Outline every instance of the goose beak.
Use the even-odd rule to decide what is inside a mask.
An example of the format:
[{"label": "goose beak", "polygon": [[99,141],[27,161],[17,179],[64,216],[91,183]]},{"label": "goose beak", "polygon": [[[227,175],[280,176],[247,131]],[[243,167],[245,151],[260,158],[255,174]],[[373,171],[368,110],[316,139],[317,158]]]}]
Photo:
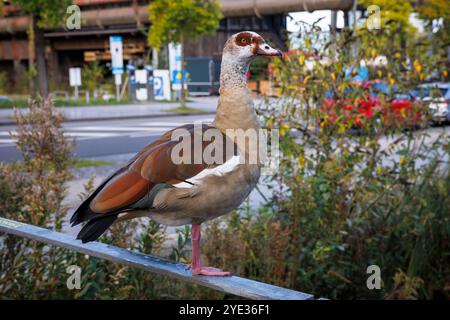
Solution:
[{"label": "goose beak", "polygon": [[257,49],[256,54],[258,56],[275,56],[282,57],[282,51],[273,48],[266,43],[262,43],[264,44],[259,45]]}]

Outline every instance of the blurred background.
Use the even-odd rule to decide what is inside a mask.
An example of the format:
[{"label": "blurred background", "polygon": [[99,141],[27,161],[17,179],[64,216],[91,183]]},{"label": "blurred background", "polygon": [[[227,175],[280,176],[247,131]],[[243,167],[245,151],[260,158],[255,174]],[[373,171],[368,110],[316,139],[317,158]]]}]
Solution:
[{"label": "blurred background", "polygon": [[[67,218],[100,182],[127,162],[136,152],[173,127],[197,121],[210,123],[214,117],[219,91],[221,54],[225,41],[232,35],[245,29],[257,32],[274,47],[283,50],[283,59],[254,59],[246,76],[261,123],[266,130],[278,129],[280,139],[280,166],[273,175],[263,177],[241,208],[206,225],[204,251],[204,261],[221,266],[241,276],[334,299],[448,299],[450,295],[450,196],[450,81],[450,2],[446,0],[218,0],[72,0],[0,0],[0,213],[3,217],[75,235],[79,229],[68,227]],[[0,237],[0,297],[11,299],[141,299],[210,298],[231,299],[236,297],[13,236]],[[190,260],[190,227],[168,228],[144,219],[114,226],[100,241],[185,263]],[[70,263],[82,267],[82,290],[69,291],[60,279]],[[380,266],[383,286],[376,290],[367,289],[367,266]]]}]

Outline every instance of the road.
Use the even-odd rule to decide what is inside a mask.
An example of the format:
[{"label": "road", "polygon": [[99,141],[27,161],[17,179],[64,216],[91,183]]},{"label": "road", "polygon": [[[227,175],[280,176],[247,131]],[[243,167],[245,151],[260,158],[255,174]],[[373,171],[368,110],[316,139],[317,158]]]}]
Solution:
[{"label": "road", "polygon": [[[65,122],[63,126],[66,136],[75,138],[76,144],[73,155],[77,158],[84,158],[97,157],[118,154],[130,154],[135,153],[165,132],[175,127],[188,123],[193,123],[197,121],[210,122],[213,120],[213,115],[201,115],[153,117],[145,117],[137,119],[111,120],[80,121],[74,122]],[[11,137],[9,133],[15,130],[15,125],[10,125],[6,126],[0,126],[0,162],[9,162],[21,159],[20,152],[16,149],[15,142]],[[450,134],[450,126],[443,126],[426,129],[429,136],[430,143],[437,138],[443,133],[448,137]],[[388,144],[384,138],[379,142],[383,145]]]},{"label": "road", "polygon": [[[210,122],[214,119],[212,115],[190,115],[188,116],[174,116],[118,120],[104,120],[72,122],[67,122],[63,124],[65,135],[76,139],[76,146],[74,152],[74,156],[78,158],[83,158],[94,157],[117,154],[134,153],[153,141],[163,133],[175,127],[188,123],[192,123],[197,121]],[[0,126],[0,162],[9,162],[21,159],[20,152],[16,149],[15,142],[10,136],[9,132],[14,132],[16,126]]]}]

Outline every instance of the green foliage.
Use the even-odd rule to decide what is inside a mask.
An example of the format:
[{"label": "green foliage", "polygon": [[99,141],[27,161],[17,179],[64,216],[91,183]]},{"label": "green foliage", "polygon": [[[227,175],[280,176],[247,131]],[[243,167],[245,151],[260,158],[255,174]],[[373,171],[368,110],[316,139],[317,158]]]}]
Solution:
[{"label": "green foliage", "polygon": [[250,80],[259,80],[266,79],[268,78],[268,74],[267,70],[269,62],[269,60],[263,57],[259,57],[254,60],[250,66]]},{"label": "green foliage", "polygon": [[219,21],[222,17],[218,0],[181,0],[177,1],[163,0],[155,0],[150,3],[149,8],[149,17],[151,24],[149,31],[148,41],[150,46],[158,48],[171,42],[180,43],[182,35],[186,39],[191,39],[195,40],[206,34],[213,34],[219,26]]},{"label": "green foliage", "polygon": [[13,4],[21,8],[25,13],[37,16],[38,18],[38,27],[44,28],[47,26],[54,26],[58,25],[66,14],[67,7],[73,2],[69,0],[12,0]]},{"label": "green foliage", "polygon": [[[148,34],[148,41],[149,45],[157,49],[172,42],[182,44],[182,50],[181,74],[184,74],[185,66],[185,55],[184,51],[185,45],[185,41],[188,39],[196,40],[203,35],[208,34],[214,34],[219,25],[219,22],[222,17],[218,0],[181,0],[177,1],[165,0],[154,0],[149,5],[149,17],[151,24]],[[182,76],[181,83],[181,107],[186,109],[186,94],[184,84],[185,79]]]},{"label": "green foliage", "polygon": [[411,2],[408,0],[391,1],[387,0],[363,0],[359,3],[367,7],[371,5],[375,5],[380,8],[381,22],[381,26],[385,28],[391,28],[400,29],[404,30],[411,27],[409,20],[409,17],[412,12]]},{"label": "green foliage", "polygon": [[188,114],[203,113],[204,111],[204,110],[187,107],[180,107],[182,106],[170,109],[167,109],[166,112],[168,112],[180,114]]},{"label": "green foliage", "polygon": [[[299,35],[304,51],[295,53],[275,62],[275,76],[284,98],[261,110],[267,129],[279,128],[281,156],[280,167],[275,176],[266,178],[274,197],[258,211],[246,206],[221,219],[209,223],[204,236],[203,251],[208,264],[223,267],[239,275],[330,298],[351,299],[416,299],[449,298],[450,214],[450,141],[448,135],[427,127],[428,106],[420,101],[412,102],[414,112],[420,113],[419,130],[407,121],[407,114],[400,114],[400,121],[387,124],[386,115],[375,110],[372,119],[366,119],[355,135],[351,133],[355,124],[348,120],[345,105],[337,103],[334,120],[322,107],[331,91],[335,101],[346,101],[352,106],[359,105],[359,99],[367,97],[367,90],[345,77],[344,70],[362,60],[369,61],[382,55],[386,57],[387,65],[370,67],[370,76],[396,89],[376,95],[382,106],[390,105],[395,94],[408,91],[428,78],[438,80],[446,69],[439,51],[429,53],[420,36],[411,37],[405,32],[404,44],[391,40],[396,29],[386,28],[372,32],[362,29],[353,34],[345,31],[338,35],[335,43],[321,43],[320,33],[304,29]],[[0,298],[116,299],[227,298],[223,294],[163,277],[16,237],[8,236],[4,238],[0,262]],[[61,229],[66,210],[61,204],[70,165],[70,143],[62,136],[61,119],[48,102],[39,108],[32,106],[29,119],[18,116],[18,145],[24,157],[24,164],[0,165],[0,212],[5,217],[57,230]],[[178,261],[187,261],[189,252],[189,228],[179,230],[175,247],[164,251],[165,229],[156,223],[134,220],[126,223],[115,225],[100,239],[104,242],[146,253],[169,257]],[[66,267],[75,264],[82,268],[82,289],[70,291],[65,287]],[[366,268],[374,264],[381,266],[382,290],[368,290]],[[320,60],[309,59],[304,52],[312,49],[313,42],[320,53]],[[83,198],[93,189],[92,180]]]},{"label": "green foliage", "polygon": [[[424,1],[420,1],[416,9],[418,13],[419,18],[425,20],[425,28],[430,36],[426,40],[432,48],[434,52],[439,53],[448,60],[448,48],[450,41],[450,2],[446,0],[426,0]],[[447,80],[448,80],[448,70],[445,71]]]},{"label": "green foliage", "polygon": [[102,81],[104,77],[105,72],[105,68],[97,61],[96,61],[92,63],[85,64],[82,69],[83,85],[83,87],[87,89],[91,95],[92,96],[95,89],[98,88]]},{"label": "green foliage", "polygon": [[190,233],[190,227],[191,226],[187,225],[182,229],[177,230],[178,237],[177,238],[177,243],[176,247],[173,247],[170,255],[170,259],[179,262],[185,263],[189,263],[188,257],[188,253],[191,251],[186,248],[186,246],[191,244]]},{"label": "green foliage", "polygon": [[442,18],[446,21],[450,21],[450,3],[446,0],[425,0],[419,2],[416,9],[421,19],[430,21]]},{"label": "green foliage", "polygon": [[73,161],[73,166],[74,168],[93,167],[111,165],[113,165],[113,163],[109,161],[94,160],[84,159],[78,159],[75,161]]},{"label": "green foliage", "polygon": [[0,74],[0,94],[5,94],[8,92],[9,86],[9,82],[7,74],[5,71],[1,71]]},{"label": "green foliage", "polygon": [[[18,148],[22,154],[23,162],[19,164],[5,165],[0,166],[0,192],[2,216],[23,222],[47,227],[56,230],[61,230],[63,219],[68,209],[62,205],[66,188],[65,183],[71,176],[69,167],[72,144],[64,136],[61,129],[62,115],[55,110],[50,100],[44,100],[39,103],[35,102],[31,103],[28,115],[22,115],[17,112],[15,116],[18,125],[16,135]],[[55,248],[48,248],[41,244],[22,239],[19,240],[11,236],[6,236],[4,240],[0,262],[2,273],[0,280],[0,296],[8,296],[20,298],[44,298],[59,286],[56,282],[58,273],[63,271],[61,261],[61,249]]]},{"label": "green foliage", "polygon": [[[1,235],[0,271],[0,299],[139,299],[212,298],[222,298],[222,294],[176,280],[94,258],[67,250],[18,237]],[[31,103],[29,114],[24,116],[17,113],[16,118],[18,127],[16,136],[24,161],[10,164],[0,164],[0,212],[3,217],[59,231],[63,230],[67,209],[62,204],[65,195],[66,183],[70,176],[70,171],[73,161],[70,157],[72,145],[64,136],[61,127],[62,117],[53,106],[50,100]],[[145,253],[162,255],[162,244],[165,239],[165,228],[152,221],[133,220],[129,222],[114,225],[100,240],[104,242]],[[65,268],[74,264],[81,268],[81,290],[69,290],[66,286],[68,275]],[[172,251],[177,253],[177,260],[186,261],[189,250],[185,247],[190,243],[188,227],[180,232],[180,239],[177,245]],[[85,186],[86,191],[80,194],[80,200],[85,199],[94,189],[92,178]]]},{"label": "green foliage", "polygon": [[[347,299],[416,299],[449,298],[448,280],[450,275],[450,267],[447,261],[450,255],[450,140],[448,135],[434,128],[427,131],[411,127],[406,115],[401,120],[387,125],[384,114],[376,114],[354,133],[354,123],[347,121],[344,106],[336,108],[336,118],[331,121],[324,121],[329,114],[321,107],[327,102],[327,94],[332,93],[336,101],[344,100],[353,106],[368,92],[343,74],[344,70],[362,59],[369,60],[381,55],[387,57],[387,65],[371,69],[372,76],[394,88],[391,92],[377,94],[382,108],[390,103],[396,93],[406,92],[443,67],[439,56],[426,54],[426,50],[407,51],[408,56],[399,56],[395,43],[378,41],[381,33],[392,31],[386,29],[375,32],[341,33],[335,43],[322,43],[320,60],[306,58],[304,51],[295,53],[275,62],[277,79],[283,94],[283,99],[269,101],[267,108],[260,110],[268,129],[277,128],[280,134],[281,161],[275,177],[265,177],[274,197],[259,211],[245,209],[210,224],[205,236],[215,240],[206,244],[204,251],[211,265],[220,265],[241,275],[330,298]],[[366,268],[371,265],[379,265],[383,284],[381,290],[368,290]],[[311,50],[310,43],[320,45],[320,34],[306,27],[298,34],[306,50]],[[412,101],[414,111],[419,113],[424,122],[418,124],[425,128],[428,111],[425,103]],[[358,46],[354,43],[371,43],[371,46]],[[417,40],[409,38],[411,47]],[[354,55],[350,54],[352,47],[356,49]]]},{"label": "green foliage", "polygon": [[[106,106],[122,105],[128,103],[132,103],[126,97],[119,101],[115,99],[107,100],[100,99],[94,100],[90,99],[89,103],[84,99],[82,99],[82,95],[78,101],[72,100],[68,101],[64,99],[54,99],[54,106],[56,107],[79,106],[79,107],[90,106],[103,106],[108,105]],[[27,108],[29,103],[28,99],[20,98],[18,99],[14,99],[10,101],[0,101],[0,109],[5,108]]]}]

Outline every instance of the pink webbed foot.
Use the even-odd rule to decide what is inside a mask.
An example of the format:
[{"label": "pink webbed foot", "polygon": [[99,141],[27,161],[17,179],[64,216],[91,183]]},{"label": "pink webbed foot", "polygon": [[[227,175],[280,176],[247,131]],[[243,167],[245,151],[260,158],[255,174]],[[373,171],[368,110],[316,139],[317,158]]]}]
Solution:
[{"label": "pink webbed foot", "polygon": [[195,270],[192,270],[192,275],[196,275],[215,276],[231,276],[231,273],[226,271],[222,271],[216,268],[210,267],[202,267]]},{"label": "pink webbed foot", "polygon": [[212,267],[204,267],[201,262],[200,255],[200,247],[201,229],[199,224],[193,224],[191,229],[192,249],[192,261],[186,268],[186,270],[191,269],[192,271],[192,275],[218,276],[231,276],[230,272],[226,272]]},{"label": "pink webbed foot", "polygon": [[191,264],[189,264],[185,269],[187,270],[192,269],[192,275],[197,275],[216,276],[231,276],[231,273],[226,271],[222,271],[219,269],[212,267],[201,267],[193,269],[192,268]]}]

